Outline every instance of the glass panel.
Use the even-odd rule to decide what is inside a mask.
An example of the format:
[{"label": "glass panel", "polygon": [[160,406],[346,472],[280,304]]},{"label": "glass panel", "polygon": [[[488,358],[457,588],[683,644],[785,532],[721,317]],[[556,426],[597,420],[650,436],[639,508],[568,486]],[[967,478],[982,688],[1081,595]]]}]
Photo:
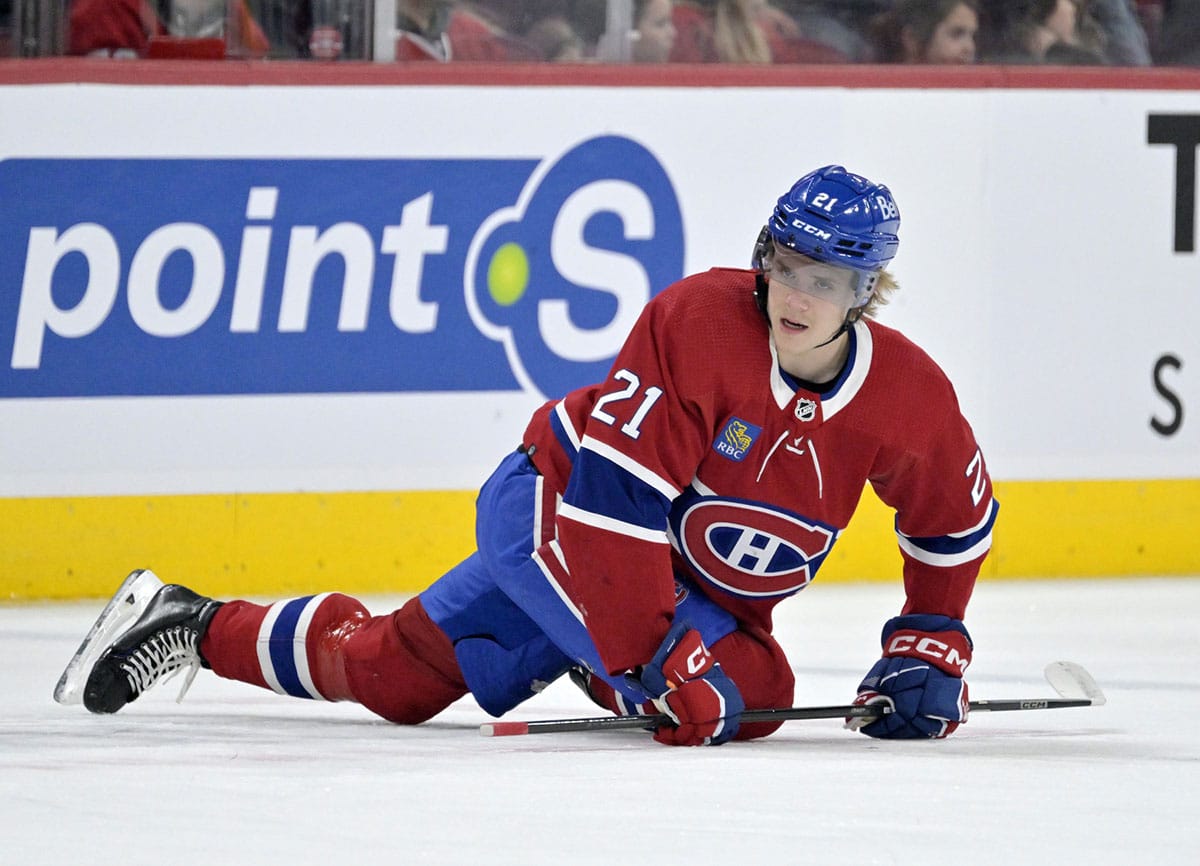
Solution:
[{"label": "glass panel", "polygon": [[7,42],[8,50],[3,52],[3,56],[33,57],[58,55],[62,53],[64,28],[63,0],[0,0],[0,4],[6,4],[8,24],[6,29],[4,7],[0,5],[0,50]]},{"label": "glass panel", "polygon": [[173,52],[206,56],[213,44],[186,40],[222,40],[223,56],[378,61],[527,61],[627,63],[898,63],[932,65],[975,63],[1134,66],[1160,64],[1200,66],[1200,4],[1171,3],[1166,0],[1046,0],[1032,4],[999,0],[273,0],[0,0],[0,56],[48,56],[63,53],[134,57]]}]

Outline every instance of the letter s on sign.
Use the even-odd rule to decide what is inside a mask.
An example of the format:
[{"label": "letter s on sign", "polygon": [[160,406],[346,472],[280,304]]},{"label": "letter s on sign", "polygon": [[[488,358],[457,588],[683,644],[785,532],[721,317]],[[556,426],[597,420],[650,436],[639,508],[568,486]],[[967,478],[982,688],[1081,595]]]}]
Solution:
[{"label": "letter s on sign", "polygon": [[1170,353],[1159,356],[1154,366],[1153,373],[1153,382],[1155,390],[1172,408],[1174,413],[1170,421],[1164,422],[1153,416],[1150,420],[1150,426],[1159,434],[1165,437],[1173,436],[1181,429],[1183,415],[1183,406],[1178,394],[1163,382],[1162,376],[1164,368],[1170,367],[1177,371],[1181,369],[1183,365],[1181,359]]}]

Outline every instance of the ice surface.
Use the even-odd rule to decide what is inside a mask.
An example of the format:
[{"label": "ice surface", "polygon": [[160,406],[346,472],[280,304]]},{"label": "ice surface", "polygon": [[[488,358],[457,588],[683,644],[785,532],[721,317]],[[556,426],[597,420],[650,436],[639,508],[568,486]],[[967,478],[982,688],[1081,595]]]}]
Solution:
[{"label": "ice surface", "polygon": [[[467,698],[430,723],[407,729],[377,720],[359,706],[298,701],[201,673],[182,706],[174,703],[175,683],[156,689],[115,717],[99,717],[52,702],[54,682],[103,603],[0,607],[0,864],[162,864],[480,864],[758,864],[1064,864],[1196,863],[1200,846],[1200,640],[1197,636],[1200,579],[981,583],[968,616],[977,656],[968,676],[972,699],[1053,696],[1041,673],[1046,662],[1068,658],[1088,668],[1109,698],[1106,707],[979,714],[947,741],[887,742],[844,731],[837,721],[791,722],[768,740],[704,750],[658,746],[640,731],[483,738],[476,730],[488,717]],[[777,630],[798,674],[797,705],[844,704],[875,657],[879,625],[900,606],[900,587],[818,585],[780,607]],[[508,716],[526,720],[597,714],[565,678]],[[399,604],[399,598],[369,598],[370,609],[381,613]]]}]

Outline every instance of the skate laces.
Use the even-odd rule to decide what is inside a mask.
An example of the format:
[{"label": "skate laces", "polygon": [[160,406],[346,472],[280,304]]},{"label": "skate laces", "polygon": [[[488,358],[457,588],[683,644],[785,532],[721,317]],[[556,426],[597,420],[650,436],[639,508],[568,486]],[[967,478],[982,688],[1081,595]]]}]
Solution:
[{"label": "skate laces", "polygon": [[161,680],[166,682],[187,666],[189,670],[176,699],[177,704],[182,701],[201,666],[198,649],[199,635],[197,631],[178,624],[156,632],[119,663],[136,697]]}]

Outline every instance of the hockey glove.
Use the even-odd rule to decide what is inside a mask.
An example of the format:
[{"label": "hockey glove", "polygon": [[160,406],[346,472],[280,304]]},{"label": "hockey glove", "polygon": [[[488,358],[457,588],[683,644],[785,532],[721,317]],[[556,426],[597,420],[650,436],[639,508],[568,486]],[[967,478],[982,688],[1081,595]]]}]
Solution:
[{"label": "hockey glove", "polygon": [[876,738],[944,738],[968,719],[968,687],[962,676],[971,660],[972,642],[962,621],[945,616],[916,614],[896,617],[885,623],[882,634],[883,657],[873,666],[859,686],[855,705],[882,703],[891,706],[892,712],[877,719],[847,719],[846,727]]},{"label": "hockey glove", "polygon": [[652,660],[630,677],[675,724],[657,727],[654,738],[659,742],[670,745],[719,745],[734,737],[739,727],[740,716],[746,706],[737,687],[716,662],[697,631],[684,622],[676,621]]}]

